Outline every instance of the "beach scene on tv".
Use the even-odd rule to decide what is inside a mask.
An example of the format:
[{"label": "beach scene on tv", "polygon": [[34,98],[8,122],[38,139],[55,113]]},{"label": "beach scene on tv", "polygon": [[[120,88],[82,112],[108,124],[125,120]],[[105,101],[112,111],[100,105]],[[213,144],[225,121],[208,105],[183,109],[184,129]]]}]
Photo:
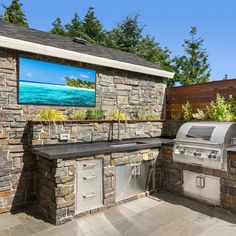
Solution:
[{"label": "beach scene on tv", "polygon": [[19,94],[18,99],[20,104],[52,105],[59,105],[82,106],[92,107],[95,106],[96,100],[96,71],[92,70],[57,64],[24,58],[19,58]]}]

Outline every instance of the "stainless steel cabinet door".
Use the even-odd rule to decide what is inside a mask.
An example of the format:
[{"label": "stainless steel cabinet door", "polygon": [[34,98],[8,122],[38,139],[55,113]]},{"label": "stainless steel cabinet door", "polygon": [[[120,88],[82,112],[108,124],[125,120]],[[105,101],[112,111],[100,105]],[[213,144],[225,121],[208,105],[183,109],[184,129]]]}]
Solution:
[{"label": "stainless steel cabinet door", "polygon": [[220,203],[220,178],[212,176],[200,174],[184,170],[183,172],[184,180],[183,189],[185,194],[195,198],[201,199],[205,201],[215,205],[219,205]]},{"label": "stainless steel cabinet door", "polygon": [[183,186],[183,190],[186,195],[198,197],[200,196],[200,179],[198,177],[201,175],[193,172],[183,170],[183,178],[184,182]]},{"label": "stainless steel cabinet door", "polygon": [[138,166],[138,170],[140,168],[136,177],[136,193],[145,191],[147,180],[149,172],[149,168],[151,164],[151,162],[149,161],[147,162],[142,162],[140,166],[139,168]]},{"label": "stainless steel cabinet door", "polygon": [[151,163],[150,161],[148,162],[136,163],[118,166],[116,168],[116,200],[118,201],[132,196],[138,193],[145,191],[146,184],[148,176],[149,167]]},{"label": "stainless steel cabinet door", "polygon": [[134,170],[135,172],[134,165],[132,164],[126,164],[128,165],[124,165],[118,166],[116,168],[116,200],[118,201],[129,197],[135,194],[136,192],[136,179],[134,175]]},{"label": "stainless steel cabinet door", "polygon": [[220,178],[211,176],[208,176],[204,175],[202,181],[204,181],[204,186],[200,191],[201,196],[204,200],[209,202],[213,204],[219,205],[220,203]]}]

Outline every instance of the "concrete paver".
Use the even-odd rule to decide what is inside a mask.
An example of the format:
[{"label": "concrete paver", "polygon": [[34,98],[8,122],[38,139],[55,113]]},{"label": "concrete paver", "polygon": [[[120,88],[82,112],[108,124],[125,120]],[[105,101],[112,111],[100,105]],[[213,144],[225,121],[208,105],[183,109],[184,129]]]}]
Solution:
[{"label": "concrete paver", "polygon": [[54,226],[43,221],[33,214],[31,209],[13,215],[9,213],[0,215],[0,236],[28,236],[32,235],[37,236],[108,236],[124,236],[137,236],[141,235],[148,236],[148,235],[155,236],[214,236],[236,236],[236,216],[222,209],[205,205],[190,199],[185,198],[172,194],[164,192],[159,192],[154,196],[142,198],[104,211],[93,215],[80,218],[75,218],[73,221],[61,226]]}]

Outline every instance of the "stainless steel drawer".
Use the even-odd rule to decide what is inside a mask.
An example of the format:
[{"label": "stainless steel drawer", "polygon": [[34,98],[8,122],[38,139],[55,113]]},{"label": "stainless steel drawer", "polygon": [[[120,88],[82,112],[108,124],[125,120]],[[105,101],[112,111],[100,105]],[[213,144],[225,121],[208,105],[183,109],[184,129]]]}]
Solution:
[{"label": "stainless steel drawer", "polygon": [[81,172],[77,173],[77,180],[79,187],[80,190],[85,190],[85,191],[92,188],[95,189],[95,188],[97,189],[101,187],[102,180],[101,169],[100,170],[96,170],[90,171]]},{"label": "stainless steel drawer", "polygon": [[77,168],[76,181],[76,211],[77,213],[92,209],[98,207],[102,205],[102,160],[92,160],[90,161],[85,161],[87,162],[82,161],[78,162]]},{"label": "stainless steel drawer", "polygon": [[86,160],[82,161],[78,161],[77,166],[77,172],[81,171],[85,171],[89,170],[98,169],[102,168],[102,160]]}]

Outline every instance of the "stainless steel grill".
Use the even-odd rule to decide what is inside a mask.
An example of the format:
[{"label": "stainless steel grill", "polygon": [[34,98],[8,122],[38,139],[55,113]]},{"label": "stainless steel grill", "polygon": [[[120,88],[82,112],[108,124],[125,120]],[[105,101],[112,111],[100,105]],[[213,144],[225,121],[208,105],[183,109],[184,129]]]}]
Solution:
[{"label": "stainless steel grill", "polygon": [[198,165],[205,167],[227,171],[227,153],[226,148],[230,146],[235,145],[236,131],[236,122],[187,122],[181,126],[177,134],[173,151],[173,157],[174,161],[191,164]]}]

